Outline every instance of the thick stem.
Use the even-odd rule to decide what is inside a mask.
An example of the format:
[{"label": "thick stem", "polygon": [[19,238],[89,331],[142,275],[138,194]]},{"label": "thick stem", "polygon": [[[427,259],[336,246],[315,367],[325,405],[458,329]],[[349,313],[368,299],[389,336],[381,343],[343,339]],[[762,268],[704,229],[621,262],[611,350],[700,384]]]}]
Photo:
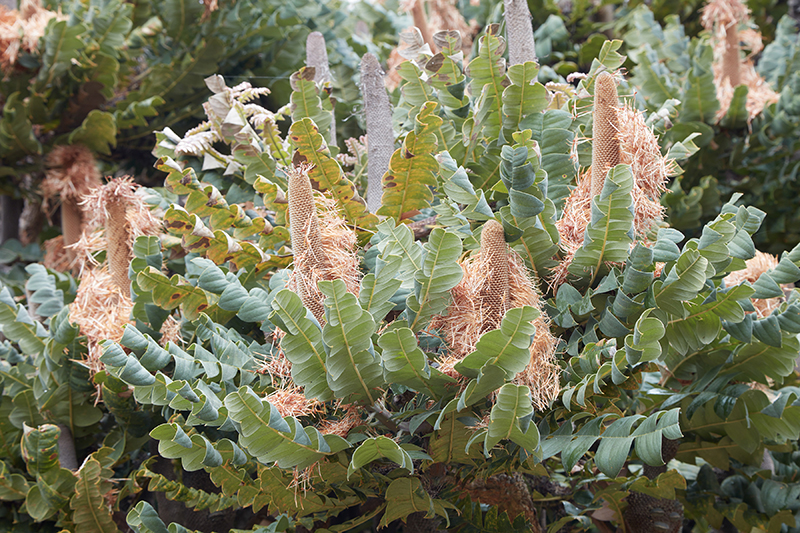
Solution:
[{"label": "thick stem", "polygon": [[106,224],[107,258],[109,269],[113,282],[125,296],[130,297],[130,280],[128,276],[129,265],[131,260],[130,235],[130,224],[127,219],[126,212],[126,202],[122,199],[108,201],[106,206],[107,214]]},{"label": "thick stem", "polygon": [[535,44],[530,12],[526,0],[504,0],[504,4],[507,38],[507,44],[509,52],[509,62],[511,65],[523,63],[529,61],[537,61],[535,49]]},{"label": "thick stem", "polygon": [[376,212],[381,205],[383,176],[388,171],[390,160],[394,151],[394,135],[392,127],[392,113],[383,77],[383,72],[376,57],[372,53],[368,53],[363,56],[361,63],[361,85],[366,117],[368,156],[368,164],[367,204],[370,212]]},{"label": "thick stem", "polygon": [[326,254],[322,246],[322,239],[310,180],[305,170],[295,169],[289,173],[288,188],[289,200],[289,220],[293,253],[295,258],[296,282],[296,289],[306,307],[310,310],[320,324],[324,324],[324,306],[315,288],[306,285],[314,279],[312,272],[324,273],[329,267],[329,262]]},{"label": "thick stem", "polygon": [[490,220],[484,224],[481,235],[481,257],[482,263],[486,268],[486,280],[481,290],[482,332],[498,328],[506,311],[510,297],[509,290],[509,270],[508,253],[503,226],[495,220]]},{"label": "thick stem", "polygon": [[430,46],[432,51],[435,51],[435,46],[430,28],[428,24],[427,17],[425,10],[425,0],[416,0],[416,1],[411,9],[411,13],[414,21],[414,25],[419,29],[425,42]]},{"label": "thick stem", "polygon": [[596,81],[593,116],[592,175],[592,196],[597,197],[601,194],[606,176],[609,170],[620,163],[619,126],[618,110],[619,104],[616,85],[613,76],[606,72],[602,72],[598,77]]},{"label": "thick stem", "polygon": [[726,77],[729,81],[731,86],[735,87],[741,84],[740,63],[740,49],[738,33],[735,24],[726,28],[726,48],[723,56],[722,71],[722,75],[723,81]]}]

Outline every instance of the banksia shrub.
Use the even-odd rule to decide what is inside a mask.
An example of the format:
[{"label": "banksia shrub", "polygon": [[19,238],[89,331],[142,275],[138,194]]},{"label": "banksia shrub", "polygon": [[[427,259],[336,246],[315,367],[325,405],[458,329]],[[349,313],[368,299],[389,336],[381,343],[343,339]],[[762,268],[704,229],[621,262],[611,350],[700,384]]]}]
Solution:
[{"label": "banksia shrub", "polygon": [[[750,9],[739,0],[712,0],[703,8],[702,25],[711,33],[714,50],[714,79],[720,107],[717,113],[718,121],[726,115],[733,99],[736,87],[742,84],[746,86],[748,90],[745,106],[751,120],[762,112],[765,107],[778,101],[779,96],[756,71],[752,57],[762,51],[761,35],[755,30],[747,28],[750,24]],[[750,53],[743,57],[740,41],[746,41]],[[746,27],[744,31],[739,30],[740,24]]]}]

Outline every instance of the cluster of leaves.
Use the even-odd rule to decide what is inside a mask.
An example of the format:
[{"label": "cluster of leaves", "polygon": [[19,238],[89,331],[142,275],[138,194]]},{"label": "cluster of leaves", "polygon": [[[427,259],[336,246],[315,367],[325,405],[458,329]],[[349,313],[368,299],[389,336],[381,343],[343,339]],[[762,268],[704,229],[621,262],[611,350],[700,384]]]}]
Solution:
[{"label": "cluster of leaves", "polygon": [[[35,198],[38,182],[45,170],[45,157],[55,145],[79,143],[102,157],[113,173],[120,168],[136,174],[150,167],[154,130],[172,127],[181,132],[196,123],[201,103],[205,100],[203,79],[215,72],[235,82],[252,78],[268,79],[274,91],[269,105],[273,110],[285,104],[289,75],[305,63],[304,44],[309,31],[321,31],[332,46],[330,57],[335,62],[336,96],[340,103],[339,115],[349,115],[355,101],[352,80],[361,54],[368,50],[387,56],[390,41],[399,29],[397,19],[387,15],[391,6],[315,1],[285,3],[262,0],[206,2],[214,11],[201,2],[184,0],[126,2],[119,0],[94,0],[90,2],[53,3],[52,9],[62,11],[64,20],[51,18],[35,53],[22,52],[16,63],[0,78],[0,107],[3,111],[0,126],[0,193],[18,198],[21,194]],[[355,25],[366,20],[374,22],[372,34],[355,31]]]},{"label": "cluster of leaves", "polygon": [[[611,168],[566,283],[554,289],[544,283],[563,256],[556,226],[579,172],[590,156],[587,143],[572,147],[591,130],[590,99],[598,73],[622,66],[621,41],[606,41],[578,86],[544,89],[535,62],[505,67],[503,39],[492,26],[479,40],[476,56],[465,66],[457,37],[440,33],[441,52],[433,57],[423,54],[399,66],[403,82],[394,114],[398,145],[384,177],[383,204],[376,214],[368,212],[356,189],[366,161],[355,142],[349,158],[329,144],[330,96],[307,68],[292,76],[291,108],[276,114],[252,103],[253,90],[227,87],[219,76],[205,80],[214,94],[206,107],[207,123],[182,137],[167,128],[157,135],[158,167],[166,173],[165,188],[151,191],[170,235],[138,238],[129,272],[134,303],[131,320],[120,342],[105,342],[101,370],[89,382],[85,340],[67,318],[74,280],[32,266],[26,307],[4,288],[0,301],[5,416],[2,487],[10,522],[39,521],[66,530],[113,531],[121,514],[136,532],[164,532],[167,515],[155,512],[153,492],[197,509],[284,513],[303,527],[343,531],[423,518],[462,530],[505,531],[523,528],[520,517],[497,505],[488,512],[466,495],[502,474],[520,475],[533,507],[554,528],[591,529],[593,520],[627,526],[623,518],[630,493],[680,500],[697,527],[720,527],[725,519],[744,530],[797,527],[796,440],[800,425],[794,361],[800,347],[800,302],[795,292],[763,318],[755,313],[752,299],[784,298],[781,286],[800,281],[800,247],[793,250],[756,282],[727,286],[723,279],[756,253],[753,237],[766,215],[733,197],[694,239],[664,226],[647,242],[636,242],[631,211],[633,175],[627,164]],[[449,349],[435,326],[463,273],[458,258],[475,248],[483,222],[501,221],[509,244],[536,276],[554,332],[561,340],[562,392],[548,409],[534,413],[530,388],[513,380],[528,363],[537,310],[529,306],[508,310],[499,328],[485,333],[474,350],[456,366],[460,381],[438,370]],[[340,279],[320,282],[327,318],[323,327],[286,286],[292,259],[287,226],[287,169],[297,161],[312,165],[308,176],[368,247],[361,253],[362,281],[357,298]],[[217,491],[194,488],[154,466],[161,459],[175,460],[185,472],[206,472]],[[66,427],[71,432],[81,467],[74,473],[57,466],[55,442]],[[664,151],[681,160],[696,151],[686,127],[684,137],[664,135]],[[676,460],[651,480],[642,470],[663,465],[662,440],[680,440]],[[407,222],[436,215],[438,227],[418,241]],[[297,391],[309,409],[282,413],[281,392]],[[181,339],[161,344],[166,320],[178,320]],[[263,373],[283,357],[291,361],[291,377]],[[769,456],[781,478],[765,480],[761,464]],[[145,441],[157,441],[157,458],[145,462]],[[647,117],[663,133],[661,106]],[[269,525],[276,532],[292,527],[286,517]],[[101,388],[103,402],[95,406],[90,393]],[[549,477],[548,491],[532,482]],[[276,124],[292,118],[286,134]]]},{"label": "cluster of leaves", "polygon": [[707,34],[691,38],[677,16],[666,17],[664,24],[657,22],[648,7],[640,6],[625,15],[618,23],[619,31],[624,32],[627,50],[633,60],[631,86],[637,92],[637,100],[650,111],[669,116],[672,126],[665,135],[666,140],[679,140],[691,133],[699,133],[695,141],[701,149],[693,163],[686,167],[686,175],[672,184],[672,192],[664,198],[673,227],[696,232],[719,212],[720,199],[735,191],[743,193],[745,202],[770,214],[769,220],[755,240],[773,254],[788,249],[800,242],[800,236],[794,229],[800,220],[792,199],[799,167],[794,154],[798,151],[798,106],[795,96],[800,78],[796,57],[799,44],[797,22],[785,15],[776,26],[775,36],[760,56],[756,70],[780,97],[750,121],[745,106],[748,88],[739,85],[725,117],[715,117],[719,108],[712,67],[713,51]]}]

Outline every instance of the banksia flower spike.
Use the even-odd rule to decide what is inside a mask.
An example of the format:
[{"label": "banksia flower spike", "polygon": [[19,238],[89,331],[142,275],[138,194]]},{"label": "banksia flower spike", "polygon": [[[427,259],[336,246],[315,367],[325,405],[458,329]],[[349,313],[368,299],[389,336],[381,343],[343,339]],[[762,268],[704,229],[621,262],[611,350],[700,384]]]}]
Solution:
[{"label": "banksia flower spike", "polygon": [[592,153],[592,166],[579,177],[578,185],[566,200],[562,216],[556,223],[564,252],[562,261],[554,270],[554,274],[550,281],[551,286],[555,287],[566,281],[568,268],[576,252],[583,244],[585,232],[591,220],[592,201],[601,194],[608,171],[618,164],[630,164],[634,179],[632,191],[634,210],[634,227],[637,238],[647,244],[647,237],[663,218],[664,209],[660,202],[660,197],[666,189],[667,180],[677,169],[675,162],[663,156],[657,139],[646,122],[644,115],[627,104],[620,107],[613,75],[602,73],[596,81]]},{"label": "banksia flower spike", "polygon": [[[703,9],[701,23],[710,34],[714,52],[713,66],[716,90],[720,106],[716,120],[722,119],[727,113],[733,98],[735,88],[742,84],[747,86],[748,92],[745,106],[750,120],[763,111],[764,107],[777,101],[779,97],[756,71],[752,59],[763,47],[760,32],[746,27],[750,24],[750,9],[740,0],[711,0]],[[747,55],[742,53],[742,42],[749,51]],[[740,30],[740,24],[746,28]]]},{"label": "banksia flower spike", "polygon": [[375,55],[367,52],[363,57],[361,63],[361,87],[366,117],[368,159],[367,168],[368,179],[366,196],[368,208],[373,213],[377,211],[381,204],[382,194],[382,178],[389,168],[389,163],[394,150],[395,139],[392,127],[392,114],[388,96],[384,82],[382,70]]},{"label": "banksia flower spike", "polygon": [[335,203],[324,198],[319,199],[323,206],[322,221],[318,215],[314,194],[308,174],[308,166],[302,165],[289,170],[288,185],[289,221],[294,259],[294,269],[291,275],[289,287],[300,296],[304,304],[312,313],[321,326],[325,323],[323,296],[317,287],[317,281],[324,280],[342,279],[351,293],[358,294],[359,284],[358,257],[355,251],[356,238],[354,233],[335,210]]},{"label": "banksia flower spike", "polygon": [[56,197],[60,199],[61,209],[62,242],[70,267],[74,269],[76,256],[75,252],[67,247],[73,245],[80,239],[84,221],[84,216],[79,205],[82,197],[92,189],[101,185],[100,176],[94,156],[88,148],[80,145],[72,146],[58,146],[51,151],[47,158],[48,171],[45,178],[40,187],[44,201],[43,206],[46,210],[49,205]]},{"label": "banksia flower spike", "polygon": [[613,75],[603,71],[597,78],[595,86],[592,139],[592,185],[591,190],[592,196],[599,196],[602,191],[605,178],[609,170],[620,163],[620,131],[618,114],[619,106],[616,84]]},{"label": "banksia flower spike", "polygon": [[526,0],[504,0],[505,17],[509,55],[509,65],[520,64],[529,61],[537,61],[535,46],[534,35],[531,20],[531,15]]},{"label": "banksia flower spike", "polygon": [[[83,270],[76,298],[70,308],[70,319],[78,325],[82,334],[87,336],[89,347],[88,365],[93,372],[101,370],[99,342],[105,339],[117,341],[121,339],[124,327],[129,321],[132,307],[128,269],[132,256],[132,246],[136,237],[144,235],[158,235],[161,230],[161,222],[153,216],[143,199],[136,193],[139,188],[130,177],[113,179],[105,185],[94,189],[84,197],[81,206],[86,216],[83,235],[73,248],[83,256]],[[94,252],[106,249],[107,264],[97,265],[93,257]],[[93,265],[97,268],[86,268]]]},{"label": "banksia flower spike", "polygon": [[[460,283],[451,290],[452,302],[446,315],[436,319],[433,325],[441,329],[451,352],[440,364],[440,370],[454,378],[461,377],[453,367],[474,350],[481,335],[486,332],[498,328],[506,312],[511,309],[528,305],[541,310],[539,296],[522,259],[505,244],[503,226],[498,221],[490,220],[484,226],[481,236],[481,249],[461,263],[464,275]],[[548,318],[542,311],[534,323],[536,331],[530,350],[531,356],[529,364],[515,379],[517,383],[529,386],[535,408],[544,409],[559,393],[558,368],[555,363],[555,349],[557,341],[550,331]]]}]

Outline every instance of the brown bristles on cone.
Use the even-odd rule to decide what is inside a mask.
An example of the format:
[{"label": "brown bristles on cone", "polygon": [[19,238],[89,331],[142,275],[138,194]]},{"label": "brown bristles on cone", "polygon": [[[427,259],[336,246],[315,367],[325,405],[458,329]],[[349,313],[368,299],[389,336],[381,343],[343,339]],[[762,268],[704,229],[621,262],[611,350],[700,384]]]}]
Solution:
[{"label": "brown bristles on cone", "polygon": [[497,329],[500,325],[502,319],[505,314],[509,300],[509,290],[508,253],[503,226],[495,220],[489,220],[484,224],[481,235],[481,246],[480,253],[487,268],[487,277],[483,286],[480,291],[482,306],[486,309],[481,327],[481,332]]},{"label": "brown bristles on cone", "polygon": [[603,72],[597,78],[595,85],[592,140],[592,196],[599,196],[602,191],[605,178],[609,170],[620,163],[620,146],[619,135],[620,131],[618,114],[619,106],[616,84],[613,76],[607,72]]},{"label": "brown bristles on cone", "polygon": [[289,287],[296,292],[321,325],[325,323],[323,296],[317,287],[318,281],[340,279],[346,283],[349,292],[357,295],[359,287],[359,260],[355,250],[356,240],[355,234],[348,226],[336,210],[335,203],[324,198],[319,198],[322,205],[322,221],[318,214],[314,194],[308,174],[309,168],[305,166],[299,166],[290,170],[288,183],[289,221],[294,259],[294,267],[289,282]]},{"label": "brown bristles on cone", "polygon": [[43,36],[50,19],[64,20],[68,18],[59,12],[55,12],[42,8],[40,0],[21,0],[19,10],[11,10],[0,4],[0,70],[9,74],[16,64],[20,52],[36,53],[38,47],[38,43]]},{"label": "brown bristles on cone", "polygon": [[[536,332],[530,349],[531,357],[526,369],[519,373],[513,381],[530,387],[534,406],[538,409],[545,409],[559,394],[559,370],[555,362],[555,351],[557,339],[551,334],[547,315],[542,311],[538,293],[523,261],[516,252],[507,248],[503,236],[502,227],[498,222],[483,229],[481,249],[464,260],[461,264],[464,275],[460,283],[451,290],[452,301],[446,315],[434,318],[432,326],[441,330],[449,348],[449,354],[439,362],[440,371],[462,382],[464,378],[453,367],[474,350],[481,335],[490,329],[487,325],[494,323],[496,329],[507,310],[527,305],[540,309],[540,316],[533,322]],[[506,276],[507,293],[492,280],[492,276],[503,275],[504,271]],[[497,319],[498,307],[503,311]],[[501,292],[506,296],[498,297]]]},{"label": "brown bristles on cone", "polygon": [[129,322],[132,305],[130,298],[123,294],[113,281],[108,269],[104,267],[86,270],[82,275],[75,300],[70,306],[70,321],[76,323],[79,327],[81,334],[87,337],[89,348],[89,352],[86,363],[93,375],[104,368],[100,360],[101,352],[99,345],[100,341],[105,340],[119,341],[122,337],[124,325]]}]

